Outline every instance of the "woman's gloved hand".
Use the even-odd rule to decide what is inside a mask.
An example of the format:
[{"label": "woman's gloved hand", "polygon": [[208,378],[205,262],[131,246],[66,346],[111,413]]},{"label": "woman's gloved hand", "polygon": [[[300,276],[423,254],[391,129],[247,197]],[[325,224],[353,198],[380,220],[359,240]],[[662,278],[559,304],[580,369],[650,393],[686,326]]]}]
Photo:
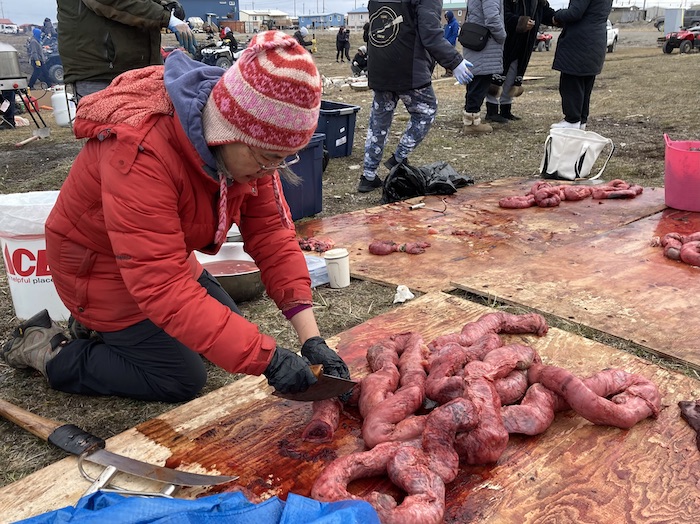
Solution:
[{"label": "woman's gloved hand", "polygon": [[463,60],[453,71],[452,73],[456,80],[462,85],[467,84],[472,81],[474,76],[469,68],[474,66],[473,64],[467,60]]},{"label": "woman's gloved hand", "polygon": [[287,349],[278,346],[275,350],[271,360],[263,374],[267,377],[269,384],[281,393],[297,393],[305,391],[313,384],[317,382],[316,378],[309,367],[309,363],[306,359]]},{"label": "woman's gloved hand", "polygon": [[326,344],[325,340],[321,336],[316,336],[308,339],[303,345],[301,350],[302,356],[306,358],[312,364],[319,364],[323,365],[323,373],[327,375],[331,375],[346,379],[350,379],[350,374],[347,366],[340,356]]}]

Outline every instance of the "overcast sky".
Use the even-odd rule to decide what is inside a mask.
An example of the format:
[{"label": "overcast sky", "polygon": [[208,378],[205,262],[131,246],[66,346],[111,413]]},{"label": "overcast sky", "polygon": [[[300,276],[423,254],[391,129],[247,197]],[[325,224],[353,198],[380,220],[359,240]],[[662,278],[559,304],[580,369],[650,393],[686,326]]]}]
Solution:
[{"label": "overcast sky", "polygon": [[[366,5],[366,1],[350,0],[240,0],[240,8],[245,9],[279,9],[292,15],[311,14],[321,12],[345,12]],[[41,24],[46,16],[56,20],[56,0],[0,0],[0,18],[8,18],[17,24],[33,23]],[[681,5],[688,6],[696,2],[688,0],[645,0],[618,0],[615,4],[647,6],[677,7]],[[568,5],[568,0],[550,0],[550,4],[556,9]]]}]

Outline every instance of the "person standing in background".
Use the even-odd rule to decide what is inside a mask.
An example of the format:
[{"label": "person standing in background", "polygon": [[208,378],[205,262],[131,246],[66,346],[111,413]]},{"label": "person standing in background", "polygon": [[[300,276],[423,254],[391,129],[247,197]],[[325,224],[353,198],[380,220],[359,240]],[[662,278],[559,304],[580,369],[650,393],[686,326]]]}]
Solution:
[{"label": "person standing in background", "polygon": [[167,27],[175,34],[181,46],[193,56],[196,51],[196,40],[190,28],[183,20],[185,13],[178,1],[150,0],[57,0],[59,30],[58,39],[59,53],[64,69],[64,82],[72,85],[77,103],[82,97],[105,88],[120,74],[130,70],[163,63],[161,52],[161,29]]},{"label": "person standing in background", "polygon": [[460,55],[444,38],[444,33],[440,23],[442,4],[441,0],[409,0],[393,1],[371,0],[368,5],[370,23],[368,49],[368,84],[374,93],[370,114],[364,155],[363,172],[358,183],[358,192],[366,193],[382,186],[382,180],[377,173],[397,105],[400,100],[410,115],[410,119],[393,154],[383,165],[390,170],[407,160],[408,156],[423,141],[433,124],[437,111],[437,99],[432,86],[432,75],[436,62],[446,69],[452,70],[454,76],[460,84],[466,84],[472,79],[471,64]]},{"label": "person standing in background", "polygon": [[[460,27],[451,10],[447,10],[445,13],[445,19],[447,23],[444,27],[444,37],[453,47],[456,46],[456,43],[459,32]],[[452,77],[452,71],[446,70],[442,77]]]},{"label": "person standing in background", "polygon": [[30,78],[28,85],[29,89],[33,88],[37,80],[49,86],[50,82],[45,70],[45,56],[43,47],[41,42],[42,34],[42,30],[35,27],[32,32],[32,36],[29,42],[29,58],[33,68],[33,72]]},{"label": "person standing in background", "polygon": [[51,18],[46,17],[43,23],[42,32],[45,37],[51,39],[55,38],[57,36],[56,31],[50,19]]},{"label": "person standing in background", "polygon": [[551,128],[574,128],[585,129],[589,117],[590,99],[596,76],[601,73],[605,59],[607,42],[606,23],[612,7],[612,0],[571,0],[567,8],[556,11],[553,16],[554,24],[563,28],[557,42],[552,69],[560,71],[559,90],[564,118],[561,122],[553,124]]},{"label": "person standing in background", "polygon": [[345,30],[345,26],[341,26],[338,31],[336,35],[336,62],[344,62],[344,54],[345,44],[344,44],[346,36]]},{"label": "person standing in background", "polygon": [[490,133],[493,129],[489,123],[482,123],[480,115],[481,107],[491,84],[492,74],[501,73],[503,69],[503,45],[507,36],[504,24],[503,13],[503,0],[468,0],[468,7],[467,22],[471,22],[488,28],[491,33],[483,50],[478,51],[463,47],[463,57],[474,64],[472,71],[474,77],[466,93],[463,115],[463,134],[469,134]]},{"label": "person standing in background", "polygon": [[521,120],[512,113],[512,100],[523,93],[522,82],[532,54],[540,24],[553,25],[552,18],[555,12],[550,6],[547,0],[504,0],[504,19],[507,36],[504,46],[503,55],[503,75],[493,75],[492,84],[486,99],[487,112],[486,121]]},{"label": "person standing in background", "polygon": [[345,34],[343,51],[345,58],[349,63],[351,60],[349,53],[350,49],[350,30],[351,29],[347,28],[345,30]]}]

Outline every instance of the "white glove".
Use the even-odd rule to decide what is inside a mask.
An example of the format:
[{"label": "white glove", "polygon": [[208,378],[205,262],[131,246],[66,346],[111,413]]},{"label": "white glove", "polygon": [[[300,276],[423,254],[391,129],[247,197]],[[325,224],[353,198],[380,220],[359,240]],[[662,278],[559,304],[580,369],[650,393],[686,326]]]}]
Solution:
[{"label": "white glove", "polygon": [[458,83],[463,85],[469,83],[473,79],[473,75],[469,68],[469,67],[473,67],[473,64],[466,60],[463,60],[453,71],[453,75],[458,82]]},{"label": "white glove", "polygon": [[196,54],[196,42],[195,37],[188,24],[176,17],[171,12],[168,28],[175,34],[178,41],[182,47],[192,55]]},{"label": "white glove", "polygon": [[358,67],[358,63],[355,61],[353,61],[352,64],[353,66]]}]

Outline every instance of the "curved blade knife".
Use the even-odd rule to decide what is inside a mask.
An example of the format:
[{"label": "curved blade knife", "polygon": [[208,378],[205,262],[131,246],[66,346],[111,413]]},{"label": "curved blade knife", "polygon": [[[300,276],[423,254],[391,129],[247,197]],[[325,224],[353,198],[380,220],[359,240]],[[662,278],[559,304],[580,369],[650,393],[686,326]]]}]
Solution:
[{"label": "curved blade knife", "polygon": [[79,456],[83,455],[85,460],[105,466],[111,466],[122,472],[148,479],[180,486],[205,486],[219,484],[238,479],[238,476],[216,476],[191,473],[151,464],[113,453],[104,449],[105,441],[70,424],[63,424],[32,413],[1,399],[0,400],[0,415],[40,438],[49,442],[69,453]]}]

